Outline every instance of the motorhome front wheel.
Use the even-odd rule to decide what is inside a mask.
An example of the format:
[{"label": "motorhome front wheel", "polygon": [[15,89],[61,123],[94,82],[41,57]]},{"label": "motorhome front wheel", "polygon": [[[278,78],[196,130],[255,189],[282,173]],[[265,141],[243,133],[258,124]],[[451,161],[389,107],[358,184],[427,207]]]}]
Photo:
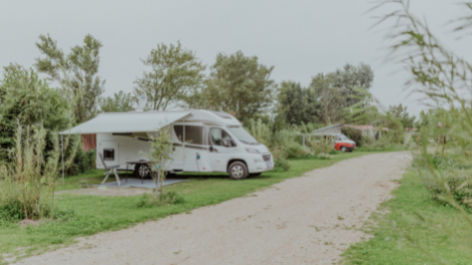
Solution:
[{"label": "motorhome front wheel", "polygon": [[248,174],[247,168],[245,164],[242,162],[237,161],[232,163],[231,163],[229,167],[228,168],[228,173],[231,179],[236,180],[241,180],[246,178]]}]

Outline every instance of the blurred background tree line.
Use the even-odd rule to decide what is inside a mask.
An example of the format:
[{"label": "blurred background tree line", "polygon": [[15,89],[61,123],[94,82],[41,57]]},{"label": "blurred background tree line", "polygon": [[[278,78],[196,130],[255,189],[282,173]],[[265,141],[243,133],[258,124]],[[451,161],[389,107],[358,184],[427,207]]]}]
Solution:
[{"label": "blurred background tree line", "polygon": [[[246,56],[240,51],[233,54],[217,53],[215,63],[207,68],[196,56],[195,52],[184,48],[180,42],[173,44],[159,44],[141,61],[149,69],[135,79],[133,93],[118,92],[108,97],[101,97],[105,90],[105,80],[99,76],[100,51],[104,45],[90,34],[85,36],[82,44],[72,47],[67,54],[50,35],[41,35],[36,45],[40,54],[33,68],[28,69],[13,63],[5,67],[3,77],[0,81],[0,151],[0,159],[5,159],[8,151],[14,146],[14,135],[16,126],[35,124],[41,122],[46,130],[61,131],[72,125],[87,121],[101,112],[124,112],[136,110],[138,96],[145,95],[148,99],[144,111],[154,110],[161,111],[172,108],[196,108],[227,112],[233,114],[257,137],[260,132],[271,136],[270,140],[259,139],[287,158],[298,157],[315,153],[303,149],[300,133],[308,133],[317,128],[336,123],[367,124],[396,130],[394,142],[403,142],[403,129],[422,125],[409,115],[405,106],[392,106],[386,111],[381,111],[369,91],[374,81],[374,73],[370,66],[362,63],[358,65],[347,64],[333,72],[325,73],[314,73],[310,86],[304,87],[294,81],[284,81],[278,84],[270,77],[274,67],[262,64],[256,56]],[[87,154],[77,149],[80,137],[71,137],[66,154],[73,154],[77,157],[70,170],[70,174],[85,171],[94,165],[93,153]],[[347,129],[343,131],[361,146],[374,143],[361,138],[360,132]],[[286,135],[283,141],[288,143],[282,147],[276,144],[281,133]],[[47,75],[46,79],[39,78],[38,74]],[[387,140],[379,146],[387,145]],[[292,136],[287,138],[289,130]]]}]

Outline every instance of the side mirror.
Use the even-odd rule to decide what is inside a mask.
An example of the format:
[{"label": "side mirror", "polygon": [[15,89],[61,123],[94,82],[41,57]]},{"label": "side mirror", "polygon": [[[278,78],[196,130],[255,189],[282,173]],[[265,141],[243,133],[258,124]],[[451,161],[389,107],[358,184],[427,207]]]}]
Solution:
[{"label": "side mirror", "polygon": [[213,152],[214,148],[213,150],[213,146],[210,146],[209,149],[210,152]]}]

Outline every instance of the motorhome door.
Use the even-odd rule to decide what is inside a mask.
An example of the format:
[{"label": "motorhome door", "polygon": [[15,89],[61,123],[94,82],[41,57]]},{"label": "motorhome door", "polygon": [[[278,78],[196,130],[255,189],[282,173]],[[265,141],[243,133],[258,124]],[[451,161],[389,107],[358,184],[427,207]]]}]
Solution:
[{"label": "motorhome door", "polygon": [[173,128],[174,128],[175,136],[176,136],[178,140],[176,140],[178,141],[173,143],[173,152],[172,159],[173,159],[170,170],[183,170],[183,168],[185,160],[185,151],[183,143],[184,143],[184,134],[183,125],[174,125]]},{"label": "motorhome door", "polygon": [[118,149],[118,142],[116,141],[101,141],[99,144],[100,151],[103,157],[104,163],[108,166],[112,166],[117,165],[119,164],[118,159],[119,159],[118,154],[119,154]]},{"label": "motorhome door", "polygon": [[220,172],[227,172],[227,164],[230,158],[232,158],[237,149],[237,147],[234,141],[225,130],[221,128],[214,127],[210,128],[210,132],[209,132],[211,148],[210,155],[210,163],[213,171]]}]

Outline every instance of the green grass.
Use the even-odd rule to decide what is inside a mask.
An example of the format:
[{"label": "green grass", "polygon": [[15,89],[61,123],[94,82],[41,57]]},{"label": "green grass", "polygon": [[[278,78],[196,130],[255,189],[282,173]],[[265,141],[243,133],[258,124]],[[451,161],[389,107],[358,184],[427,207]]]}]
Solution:
[{"label": "green grass", "polygon": [[[267,172],[257,177],[252,177],[242,181],[232,181],[224,174],[214,174],[206,176],[199,176],[195,174],[189,174],[190,181],[180,183],[164,188],[168,191],[173,190],[182,195],[186,201],[184,204],[158,207],[154,208],[136,208],[140,196],[122,197],[104,197],[64,194],[56,195],[55,205],[58,209],[74,211],[74,216],[67,221],[46,221],[37,226],[20,227],[16,224],[0,224],[0,253],[10,253],[16,256],[26,256],[40,253],[45,250],[74,242],[74,238],[81,236],[88,236],[104,231],[120,230],[140,222],[162,218],[174,214],[189,212],[193,209],[204,206],[215,204],[234,198],[243,196],[287,179],[299,176],[310,170],[331,165],[343,159],[356,157],[373,153],[365,152],[336,154],[331,160],[290,160],[291,168],[288,172]],[[102,170],[96,170],[85,174],[66,178],[64,186],[59,179],[58,191],[78,188],[79,180],[88,180],[90,184],[96,184],[101,182],[104,176]],[[0,263],[3,256],[0,255]]]},{"label": "green grass", "polygon": [[401,186],[393,192],[394,198],[382,204],[380,210],[389,210],[386,215],[374,214],[372,217],[374,221],[379,222],[378,226],[369,228],[375,237],[370,240],[353,245],[344,253],[346,264],[380,264],[384,265],[393,264],[442,264],[450,264],[459,265],[472,264],[472,255],[470,251],[472,246],[472,227],[466,224],[462,215],[455,208],[439,203],[434,200],[424,181],[415,169],[411,168],[406,173],[401,181]]}]

